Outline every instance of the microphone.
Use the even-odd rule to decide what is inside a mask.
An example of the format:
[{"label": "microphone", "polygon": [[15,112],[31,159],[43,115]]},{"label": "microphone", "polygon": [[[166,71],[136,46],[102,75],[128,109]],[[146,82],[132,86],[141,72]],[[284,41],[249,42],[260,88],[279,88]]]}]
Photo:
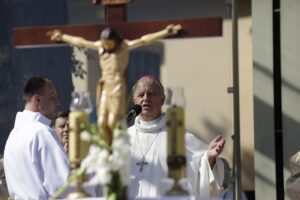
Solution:
[{"label": "microphone", "polygon": [[136,104],[132,106],[129,111],[127,117],[127,122],[129,123],[132,119],[133,118],[137,116],[141,113],[142,109],[142,107],[140,105]]}]

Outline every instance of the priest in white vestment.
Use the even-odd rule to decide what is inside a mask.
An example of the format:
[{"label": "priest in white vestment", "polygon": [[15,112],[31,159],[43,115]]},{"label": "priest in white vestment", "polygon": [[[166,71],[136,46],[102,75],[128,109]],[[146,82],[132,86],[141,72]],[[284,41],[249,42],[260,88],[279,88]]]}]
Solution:
[{"label": "priest in white vestment", "polygon": [[57,99],[57,94],[52,82],[47,79],[38,77],[32,77],[27,83],[25,87],[23,96],[25,103],[25,108],[23,112],[18,112],[16,116],[14,128],[13,128],[6,143],[4,154],[4,166],[7,184],[10,196],[15,200],[32,200],[44,200],[49,199],[59,187],[66,183],[69,172],[69,163],[65,152],[55,132],[50,126],[51,120],[46,117],[55,113],[56,108],[59,103]]},{"label": "priest in white vestment", "polygon": [[[128,132],[131,138],[131,150],[132,156],[130,173],[129,198],[137,198],[158,197],[164,195],[168,185],[165,181],[167,177],[167,143],[166,120],[165,114],[162,113],[161,108],[165,101],[164,89],[160,82],[155,77],[149,76],[144,76],[136,83],[133,89],[133,102],[142,106],[142,112],[135,120],[134,125],[129,128]],[[198,139],[190,133],[186,133],[185,137],[186,145],[187,171],[187,187],[191,194],[196,196],[201,200],[207,200],[213,197],[217,197],[221,191],[224,177],[224,165],[217,157],[223,150],[225,142],[220,135],[217,137],[208,145]]]}]

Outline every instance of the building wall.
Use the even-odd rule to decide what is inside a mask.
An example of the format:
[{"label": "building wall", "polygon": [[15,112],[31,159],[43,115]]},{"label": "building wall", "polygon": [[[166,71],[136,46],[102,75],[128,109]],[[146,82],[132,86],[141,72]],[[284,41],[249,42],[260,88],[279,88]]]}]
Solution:
[{"label": "building wall", "polygon": [[253,46],[252,41],[252,19],[250,15],[251,13],[251,1],[239,1],[240,17],[238,22],[239,30],[239,61],[240,97],[240,115],[241,153],[242,175],[242,181],[244,190],[254,190],[254,158],[253,154],[254,146],[253,105],[253,75],[252,58],[253,60],[252,50]]},{"label": "building wall", "polygon": [[[254,0],[252,3],[253,10],[252,14],[253,18],[253,45],[254,83],[254,109],[255,141],[255,185],[256,199],[276,199],[276,183],[274,145],[274,124],[273,120],[274,116],[273,105],[273,60],[272,53],[273,49],[272,42],[272,0]],[[289,1],[281,1],[281,53],[282,87],[283,136],[284,182],[290,174],[289,170],[288,159],[294,154],[299,151],[299,138],[300,118],[299,105],[300,95],[299,91],[300,86],[299,75],[300,65],[298,61],[300,50],[299,46],[300,42],[299,36],[300,32],[298,20],[300,16],[299,12],[300,6],[300,2],[296,0]],[[284,199],[289,199],[286,193]]]},{"label": "building wall", "polygon": [[300,89],[300,64],[299,60],[300,50],[300,30],[299,26],[300,24],[298,19],[300,18],[300,1],[296,0],[291,0],[289,1],[281,1],[281,49],[282,71],[282,91],[283,133],[283,144],[284,166],[284,180],[286,181],[289,175],[290,176],[288,159],[300,150],[299,146],[300,136]]},{"label": "building wall", "polygon": [[272,75],[273,71],[272,66],[272,22],[271,24],[272,16],[272,0],[267,0],[263,1],[255,0],[252,3],[253,36],[253,71],[254,93],[254,127],[255,149],[254,157],[255,159],[255,191],[256,199],[276,199],[275,180],[274,146],[274,139],[273,135],[274,131],[273,114],[273,79]]}]

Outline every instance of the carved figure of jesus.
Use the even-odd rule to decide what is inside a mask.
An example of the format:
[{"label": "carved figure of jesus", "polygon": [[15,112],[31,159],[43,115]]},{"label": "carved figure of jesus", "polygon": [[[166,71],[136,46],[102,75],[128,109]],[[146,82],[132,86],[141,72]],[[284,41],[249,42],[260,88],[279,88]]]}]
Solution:
[{"label": "carved figure of jesus", "polygon": [[125,104],[126,100],[126,73],[129,57],[129,50],[172,35],[176,35],[181,28],[181,25],[175,25],[171,24],[161,31],[144,35],[140,38],[133,40],[121,39],[116,32],[109,28],[105,28],[101,33],[100,40],[96,41],[89,41],[81,37],[64,34],[59,30],[54,30],[47,33],[51,40],[64,42],[75,46],[91,48],[97,50],[99,55],[99,62],[102,73],[102,77],[98,80],[97,91],[97,126],[104,135],[109,145],[111,145],[112,141],[113,130],[117,122],[123,118],[125,114],[126,108]]}]

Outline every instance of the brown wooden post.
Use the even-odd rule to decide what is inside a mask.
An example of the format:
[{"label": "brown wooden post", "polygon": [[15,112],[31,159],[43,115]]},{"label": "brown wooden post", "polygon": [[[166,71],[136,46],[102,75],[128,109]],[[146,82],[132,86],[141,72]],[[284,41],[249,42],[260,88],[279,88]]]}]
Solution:
[{"label": "brown wooden post", "polygon": [[126,4],[122,4],[118,5],[109,5],[105,6],[105,20],[106,24],[125,22],[127,21]]}]

